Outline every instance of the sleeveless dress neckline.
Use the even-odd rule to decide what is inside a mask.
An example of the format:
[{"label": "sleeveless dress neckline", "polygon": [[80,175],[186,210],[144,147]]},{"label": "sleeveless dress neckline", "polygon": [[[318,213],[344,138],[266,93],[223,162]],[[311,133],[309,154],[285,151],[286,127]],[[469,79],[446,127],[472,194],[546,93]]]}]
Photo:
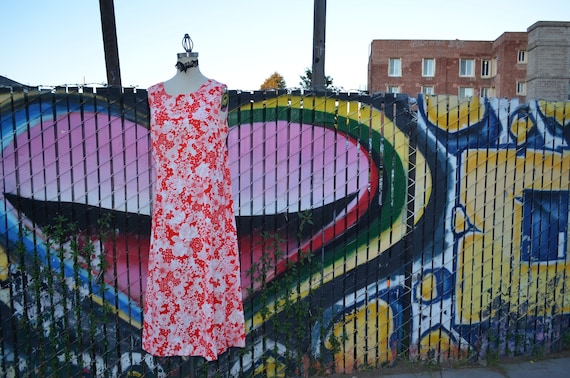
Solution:
[{"label": "sleeveless dress neckline", "polygon": [[211,82],[214,80],[208,78],[203,84],[198,87],[195,91],[186,93],[181,93],[174,95],[167,92],[165,88],[165,82],[160,82],[162,83],[156,84],[161,86],[161,90],[168,96],[173,98],[177,98],[183,96],[190,96],[195,94],[199,92],[206,86]]}]

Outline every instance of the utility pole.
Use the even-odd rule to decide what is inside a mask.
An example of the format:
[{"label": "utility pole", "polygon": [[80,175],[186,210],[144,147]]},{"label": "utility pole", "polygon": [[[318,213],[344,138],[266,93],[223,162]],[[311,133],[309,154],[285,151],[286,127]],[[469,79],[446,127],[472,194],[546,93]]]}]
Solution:
[{"label": "utility pole", "polygon": [[99,0],[100,5],[101,21],[106,66],[107,80],[109,86],[122,86],[120,70],[117,38],[115,18],[114,8],[114,4],[113,0]]},{"label": "utility pole", "polygon": [[313,44],[312,80],[311,85],[313,89],[325,89],[325,74],[324,70],[325,64],[325,41],[326,19],[326,0],[314,0],[314,19]]}]

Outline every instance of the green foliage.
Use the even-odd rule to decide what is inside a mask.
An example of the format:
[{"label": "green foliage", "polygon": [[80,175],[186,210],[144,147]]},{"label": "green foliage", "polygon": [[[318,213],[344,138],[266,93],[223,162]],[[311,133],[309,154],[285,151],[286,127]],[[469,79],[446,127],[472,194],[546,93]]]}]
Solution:
[{"label": "green foliage", "polygon": [[[305,69],[305,74],[300,76],[301,81],[299,83],[300,87],[304,89],[308,89],[312,88],[312,71],[309,67]],[[325,75],[325,88],[328,89],[334,89],[333,84],[333,80],[331,76]]]},{"label": "green foliage", "polygon": [[[18,347],[22,352],[18,357],[26,361],[17,364],[21,367],[25,364],[27,372],[35,376],[78,376],[81,370],[89,366],[95,372],[96,341],[105,339],[101,335],[101,330],[109,319],[108,313],[115,313],[114,309],[107,305],[111,310],[94,306],[93,297],[92,270],[104,270],[104,258],[98,258],[98,266],[92,265],[92,256],[103,251],[96,251],[93,242],[80,231],[76,224],[61,216],[57,216],[49,226],[42,228],[42,233],[45,238],[45,258],[38,249],[28,250],[24,242],[27,232],[23,227],[20,231],[19,239],[14,248],[17,264],[14,274],[10,277],[14,289],[11,294],[13,303],[21,302],[23,310],[18,316],[14,331],[18,335],[17,341],[23,345]],[[105,219],[98,224],[99,229],[95,231],[100,241],[104,241],[109,220]],[[88,287],[81,281],[80,273],[87,270]],[[90,350],[90,357],[79,351]],[[44,248],[36,244],[35,248]]]},{"label": "green foliage", "polygon": [[570,350],[570,330],[567,329],[563,331],[561,339],[561,349],[564,350]]},{"label": "green foliage", "polygon": [[[516,302],[511,301],[512,293],[504,292],[494,297],[486,307],[482,309],[481,313],[484,318],[483,329],[478,346],[479,352],[491,366],[499,363],[501,358],[522,355],[526,355],[536,359],[541,358],[547,353],[548,349],[553,347],[564,348],[564,333],[559,331],[565,327],[561,322],[562,316],[554,295],[546,295],[539,301],[531,301],[527,300]],[[546,286],[552,288],[551,293],[555,293],[557,288],[561,286],[563,281],[561,275],[555,275],[547,279]],[[538,331],[544,334],[543,338],[535,337]],[[551,337],[554,342],[549,346],[547,340]],[[546,313],[539,317],[539,312]]]},{"label": "green foliage", "polygon": [[[326,331],[322,326],[324,310],[318,305],[312,302],[310,297],[302,298],[301,286],[302,273],[308,269],[314,271],[322,269],[321,263],[313,260],[311,251],[300,251],[296,259],[287,260],[287,256],[283,248],[287,243],[278,232],[262,232],[261,240],[262,253],[258,261],[253,262],[247,274],[259,289],[255,293],[252,287],[248,290],[250,295],[254,295],[260,306],[258,312],[263,321],[266,330],[271,330],[285,345],[285,352],[279,351],[276,342],[274,350],[260,358],[267,372],[280,367],[269,367],[269,363],[281,363],[286,375],[298,375],[303,368],[308,366],[302,360],[308,357],[309,361],[309,373],[315,373],[322,370],[323,361],[315,361],[310,352],[305,347],[312,344],[310,339],[313,334],[313,327],[318,326],[320,340],[324,339]],[[311,212],[299,213],[296,237],[300,247],[304,228],[313,224]],[[273,282],[268,282],[269,273],[275,271],[279,263],[285,259],[287,270]],[[274,356],[280,356],[279,361],[275,362]]]}]

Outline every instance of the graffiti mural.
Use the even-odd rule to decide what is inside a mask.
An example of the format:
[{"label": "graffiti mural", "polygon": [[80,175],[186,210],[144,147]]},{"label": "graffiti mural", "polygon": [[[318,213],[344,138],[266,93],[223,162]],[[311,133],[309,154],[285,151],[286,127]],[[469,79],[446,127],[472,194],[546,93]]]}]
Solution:
[{"label": "graffiti mural", "polygon": [[4,376],[36,371],[44,375],[119,376],[138,373],[147,376],[184,376],[190,371],[227,376],[287,376],[341,372],[392,366],[401,360],[421,358],[438,361],[554,351],[568,346],[570,317],[569,277],[570,103],[439,96],[413,98],[408,95],[294,92],[231,92],[228,142],[240,251],[248,346],[230,351],[215,362],[150,357],[141,348],[142,307],[149,243],[153,169],[150,158],[147,99],[145,90],[96,88],[55,88],[51,90],[0,90],[1,153],[0,292],[1,337],[0,368]]}]

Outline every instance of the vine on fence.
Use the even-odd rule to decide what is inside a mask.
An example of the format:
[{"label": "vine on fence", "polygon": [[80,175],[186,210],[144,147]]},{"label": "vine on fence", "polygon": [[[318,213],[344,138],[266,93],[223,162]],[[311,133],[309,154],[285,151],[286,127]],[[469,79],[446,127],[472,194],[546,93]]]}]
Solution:
[{"label": "vine on fence", "polygon": [[[116,361],[109,361],[108,350],[110,343],[106,328],[108,323],[114,321],[115,310],[103,301],[94,301],[95,290],[94,285],[100,285],[100,293],[104,292],[106,284],[101,276],[107,267],[106,259],[102,257],[102,246],[108,235],[110,218],[103,218],[93,232],[81,232],[76,224],[62,216],[56,216],[52,223],[41,230],[45,238],[43,246],[38,245],[31,251],[27,249],[23,241],[28,232],[22,227],[11,254],[17,263],[12,269],[10,274],[11,300],[16,321],[12,336],[16,342],[14,348],[14,366],[8,368],[9,372],[15,370],[41,376],[75,376],[87,374],[98,375]],[[86,274],[86,279],[82,279],[81,274]],[[44,254],[40,248],[45,248]]]},{"label": "vine on fence", "polygon": [[[311,250],[300,250],[298,259],[288,259],[287,253],[284,249],[285,241],[279,232],[262,231],[260,244],[262,251],[259,261],[254,261],[246,274],[259,288],[256,292],[253,288],[248,288],[249,296],[255,295],[255,299],[259,304],[259,312],[263,326],[264,340],[271,337],[271,333],[280,335],[279,340],[285,340],[284,351],[278,351],[279,345],[275,343],[272,350],[267,351],[262,358],[263,366],[257,369],[258,373],[282,376],[289,376],[302,374],[323,374],[334,369],[334,364],[326,361],[326,349],[334,354],[341,350],[342,342],[332,331],[326,339],[327,331],[323,317],[324,311],[320,304],[312,302],[303,297],[301,286],[302,282],[301,275],[303,271],[308,269],[312,273],[322,271],[322,263],[314,258]],[[311,212],[307,211],[299,213],[296,238],[300,247],[305,229],[313,224]],[[286,268],[279,278],[278,285],[266,279],[272,271],[276,271],[278,263],[286,258]],[[314,327],[318,327],[316,333],[320,342],[318,357],[314,356],[311,350]],[[280,360],[276,361],[274,357],[280,355]]]}]

